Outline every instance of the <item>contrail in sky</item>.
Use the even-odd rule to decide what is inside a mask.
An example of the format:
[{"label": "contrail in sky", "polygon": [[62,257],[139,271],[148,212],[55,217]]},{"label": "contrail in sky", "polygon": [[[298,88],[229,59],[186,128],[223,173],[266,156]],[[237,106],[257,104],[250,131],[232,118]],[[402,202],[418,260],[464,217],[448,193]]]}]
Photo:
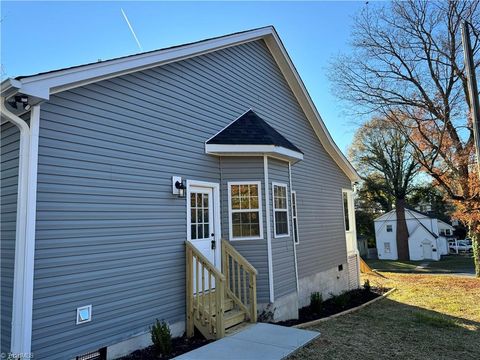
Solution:
[{"label": "contrail in sky", "polygon": [[121,11],[126,22],[137,44],[141,52],[143,49],[132,27],[128,19],[126,14],[123,9],[122,7],[121,10]]}]

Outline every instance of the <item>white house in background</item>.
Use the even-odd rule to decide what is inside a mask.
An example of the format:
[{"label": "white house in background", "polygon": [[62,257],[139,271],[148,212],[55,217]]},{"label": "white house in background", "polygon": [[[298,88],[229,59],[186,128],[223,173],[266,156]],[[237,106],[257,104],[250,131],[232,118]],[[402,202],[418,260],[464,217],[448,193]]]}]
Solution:
[{"label": "white house in background", "polygon": [[[409,209],[405,209],[405,215],[409,236],[409,246],[410,260],[440,260],[441,256],[448,254],[448,243],[447,239],[453,235],[454,228],[450,225],[438,219],[430,217],[422,213]],[[397,220],[396,211],[392,210],[374,220],[376,243],[378,254],[378,258],[384,260],[398,260],[396,240],[396,232]]]}]

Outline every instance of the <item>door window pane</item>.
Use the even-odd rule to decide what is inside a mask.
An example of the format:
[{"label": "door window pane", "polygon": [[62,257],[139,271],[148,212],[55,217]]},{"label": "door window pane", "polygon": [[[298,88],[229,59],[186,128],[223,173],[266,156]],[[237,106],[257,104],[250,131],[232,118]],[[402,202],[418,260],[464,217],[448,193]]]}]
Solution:
[{"label": "door window pane", "polygon": [[209,194],[205,193],[194,193],[192,192],[190,196],[191,212],[190,211],[191,235],[191,240],[209,238],[210,231],[209,200]]}]

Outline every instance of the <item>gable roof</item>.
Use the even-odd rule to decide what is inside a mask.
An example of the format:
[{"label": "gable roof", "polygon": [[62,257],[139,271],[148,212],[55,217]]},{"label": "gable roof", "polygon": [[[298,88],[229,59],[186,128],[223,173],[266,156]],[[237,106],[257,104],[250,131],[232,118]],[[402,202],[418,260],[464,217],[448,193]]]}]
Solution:
[{"label": "gable roof", "polygon": [[427,232],[435,238],[438,238],[439,236],[429,229],[416,217],[414,213],[420,214],[425,216],[428,218],[432,219],[436,220],[435,219],[428,216],[420,213],[416,211],[406,208],[405,211],[407,211],[412,215],[414,219],[416,219],[419,225],[418,227],[413,230],[411,235],[420,227],[424,228]]},{"label": "gable roof", "polygon": [[[412,218],[405,220],[415,219],[418,224],[419,224],[412,232],[409,236],[413,235],[414,232],[420,227],[422,227],[430,234],[435,238],[438,238],[438,235],[433,232],[426,227],[415,214],[420,215],[423,217],[435,220],[439,220],[431,217],[426,214],[413,210],[407,207],[405,209],[405,213],[409,213],[410,214]],[[378,222],[391,220],[392,221],[396,221],[396,210],[394,209],[386,213],[375,219],[374,218],[374,222]]]},{"label": "gable roof", "polygon": [[28,76],[20,76],[14,79],[7,79],[1,83],[1,97],[10,97],[18,93],[28,95],[40,100],[48,100],[50,95],[70,89],[107,79],[171,63],[246,43],[262,39],[265,43],[283,74],[302,109],[313,128],[322,145],[340,168],[352,182],[358,181],[359,177],[355,170],[334,142],[306,89],[299,75],[279,37],[273,26],[269,26],[231,34],[187,44],[123,57],[105,61],[51,71]]},{"label": "gable roof", "polygon": [[245,113],[207,141],[206,144],[242,145],[272,145],[285,148],[302,154],[302,151],[277,131],[260,117],[251,109]]}]

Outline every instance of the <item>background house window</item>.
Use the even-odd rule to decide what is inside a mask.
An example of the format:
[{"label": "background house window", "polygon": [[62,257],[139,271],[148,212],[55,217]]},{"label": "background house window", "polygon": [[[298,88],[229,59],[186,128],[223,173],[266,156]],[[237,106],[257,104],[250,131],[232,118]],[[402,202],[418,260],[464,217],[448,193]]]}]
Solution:
[{"label": "background house window", "polygon": [[245,183],[229,183],[229,197],[230,219],[230,239],[258,239],[262,238],[261,203],[261,199],[260,182],[247,182]]},{"label": "background house window", "polygon": [[345,229],[346,231],[350,231],[350,224],[349,213],[348,198],[348,194],[347,192],[343,192],[343,205],[344,213]]},{"label": "background house window", "polygon": [[388,232],[392,232],[392,225],[386,225],[386,231]]},{"label": "background house window", "polygon": [[384,253],[389,253],[391,252],[390,243],[391,242],[385,242],[384,245]]},{"label": "background house window", "polygon": [[292,191],[291,195],[292,197],[292,213],[293,231],[294,241],[297,245],[299,242],[298,228],[297,211],[296,192],[297,191]]},{"label": "background house window", "polygon": [[445,234],[448,236],[452,235],[451,234],[451,229],[445,229]]},{"label": "background house window", "polygon": [[287,186],[283,184],[278,184],[272,183],[273,187],[273,199],[274,221],[275,237],[288,236],[289,234],[288,213],[287,190]]}]

